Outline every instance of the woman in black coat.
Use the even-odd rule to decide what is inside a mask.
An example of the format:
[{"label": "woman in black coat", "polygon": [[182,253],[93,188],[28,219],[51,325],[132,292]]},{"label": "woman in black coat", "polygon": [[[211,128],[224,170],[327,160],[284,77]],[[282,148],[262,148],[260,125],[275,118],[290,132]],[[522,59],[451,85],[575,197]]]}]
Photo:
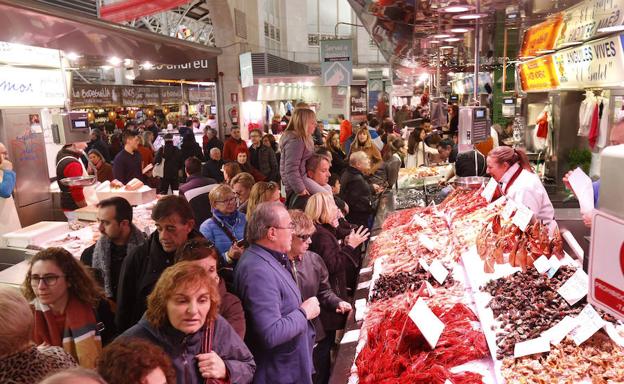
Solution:
[{"label": "woman in black coat", "polygon": [[341,187],[340,196],[346,203],[349,207],[349,211],[346,217],[347,221],[352,224],[365,226],[366,228],[370,228],[372,222],[372,217],[376,210],[376,186],[372,185],[366,180],[364,172],[368,169],[368,158],[364,152],[356,152],[351,155],[350,164],[343,174],[340,181]]},{"label": "woman in black coat", "polygon": [[156,164],[160,164],[164,158],[165,162],[164,167],[164,176],[161,178],[158,190],[158,194],[167,194],[169,187],[173,190],[178,190],[179,186],[179,172],[182,168],[183,163],[181,160],[180,150],[173,144],[173,136],[170,134],[166,134],[164,138],[165,145],[158,150],[154,162]]},{"label": "woman in black coat", "polygon": [[330,152],[332,156],[332,160],[330,170],[331,173],[341,176],[343,172],[346,168],[348,166],[348,162],[345,153],[340,146],[340,142],[339,131],[331,131],[328,135],[326,141],[326,147]]}]

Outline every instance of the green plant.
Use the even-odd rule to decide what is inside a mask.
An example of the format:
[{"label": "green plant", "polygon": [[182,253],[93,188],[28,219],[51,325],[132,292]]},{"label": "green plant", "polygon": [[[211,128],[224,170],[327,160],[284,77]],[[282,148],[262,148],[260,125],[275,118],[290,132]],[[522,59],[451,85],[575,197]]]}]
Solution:
[{"label": "green plant", "polygon": [[571,170],[577,167],[581,167],[582,170],[588,175],[591,163],[591,152],[587,149],[572,149],[568,154],[568,165]]}]

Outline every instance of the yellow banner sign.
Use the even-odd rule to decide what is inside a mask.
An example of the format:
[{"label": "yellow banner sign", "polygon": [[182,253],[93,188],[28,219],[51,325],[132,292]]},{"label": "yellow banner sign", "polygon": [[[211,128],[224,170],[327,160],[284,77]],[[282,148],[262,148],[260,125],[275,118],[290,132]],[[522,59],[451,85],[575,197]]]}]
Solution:
[{"label": "yellow banner sign", "polygon": [[522,47],[520,53],[520,57],[537,56],[547,50],[551,50],[553,49],[558,38],[563,24],[561,15],[557,14],[553,18],[531,27],[526,30],[523,37]]},{"label": "yellow banner sign", "polygon": [[552,56],[546,56],[522,63],[519,67],[522,89],[527,92],[534,91],[544,91],[558,88],[559,82],[558,78],[556,75]]}]

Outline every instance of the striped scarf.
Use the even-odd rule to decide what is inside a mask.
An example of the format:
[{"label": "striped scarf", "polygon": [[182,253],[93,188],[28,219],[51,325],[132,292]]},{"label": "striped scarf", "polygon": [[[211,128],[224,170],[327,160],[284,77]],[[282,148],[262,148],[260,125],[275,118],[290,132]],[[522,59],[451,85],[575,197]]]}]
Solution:
[{"label": "striped scarf", "polygon": [[78,361],[80,366],[91,369],[95,367],[95,363],[102,350],[102,342],[97,327],[97,322],[94,308],[84,303],[70,295],[65,311],[65,323],[62,336],[56,332],[54,316],[50,308],[35,298],[32,302],[34,313],[33,341],[38,344],[45,343],[54,346],[60,346]]}]

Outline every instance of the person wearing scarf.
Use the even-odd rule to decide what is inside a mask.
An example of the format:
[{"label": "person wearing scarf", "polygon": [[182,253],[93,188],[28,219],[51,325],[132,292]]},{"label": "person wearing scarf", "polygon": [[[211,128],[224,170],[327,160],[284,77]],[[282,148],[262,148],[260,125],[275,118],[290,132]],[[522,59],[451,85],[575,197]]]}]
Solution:
[{"label": "person wearing scarf", "polygon": [[200,266],[187,261],[182,261],[165,270],[147,300],[147,311],[141,320],[122,334],[120,338],[137,338],[144,339],[162,348],[172,361],[176,374],[178,383],[191,384],[208,383],[212,384],[223,383],[247,384],[252,382],[256,367],[253,356],[243,341],[225,319],[218,314],[220,299],[215,280]]},{"label": "person wearing scarf", "polygon": [[29,268],[22,289],[23,294],[31,303],[34,315],[33,341],[38,344],[45,344],[61,347],[75,358],[82,367],[93,368],[104,344],[113,339],[116,332],[113,315],[110,306],[103,292],[84,266],[65,249],[51,247],[36,254],[29,262]]}]

